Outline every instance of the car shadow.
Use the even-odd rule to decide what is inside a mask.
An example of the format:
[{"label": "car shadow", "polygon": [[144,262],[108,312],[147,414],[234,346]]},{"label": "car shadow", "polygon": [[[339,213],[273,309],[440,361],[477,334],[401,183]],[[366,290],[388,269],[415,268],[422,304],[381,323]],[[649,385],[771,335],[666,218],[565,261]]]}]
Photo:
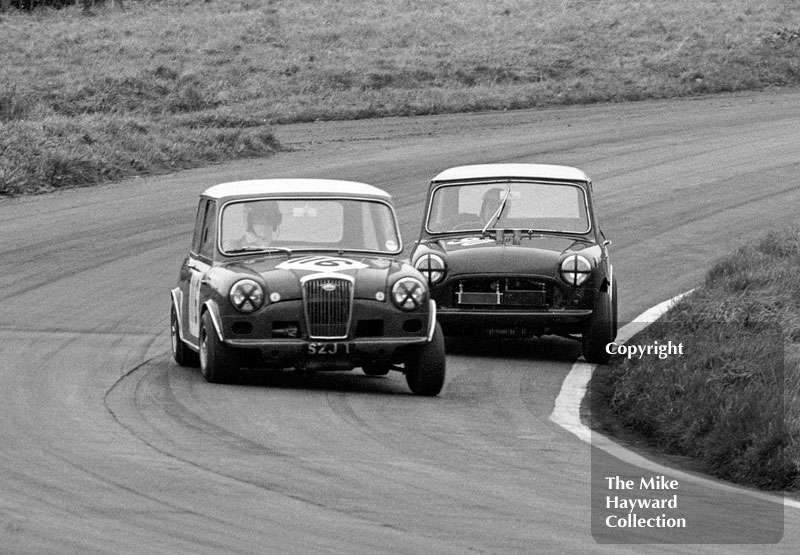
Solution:
[{"label": "car shadow", "polygon": [[[387,376],[368,376],[358,368],[349,371],[343,370],[322,370],[314,372],[303,372],[290,368],[286,369],[264,368],[241,368],[231,385],[251,386],[268,388],[349,393],[396,395],[413,395],[408,388],[403,374],[393,370]],[[556,336],[546,336],[529,339],[519,339],[484,337],[459,337],[451,336],[446,338],[446,351],[448,355],[478,358],[510,358],[545,361],[574,362],[581,356],[581,345],[579,341]]]},{"label": "car shadow", "polygon": [[466,337],[450,336],[446,337],[446,352],[450,355],[493,358],[512,358],[574,362],[582,355],[580,342],[575,340],[557,336],[547,336],[525,339],[500,338],[487,336],[472,336]]},{"label": "car shadow", "polygon": [[343,370],[322,370],[314,372],[303,372],[292,369],[255,368],[251,369],[241,369],[233,385],[252,386],[276,389],[288,389],[314,391],[395,395],[412,395],[405,382],[405,378],[401,373],[393,371],[385,376],[369,376],[365,374],[358,368],[349,371]]}]

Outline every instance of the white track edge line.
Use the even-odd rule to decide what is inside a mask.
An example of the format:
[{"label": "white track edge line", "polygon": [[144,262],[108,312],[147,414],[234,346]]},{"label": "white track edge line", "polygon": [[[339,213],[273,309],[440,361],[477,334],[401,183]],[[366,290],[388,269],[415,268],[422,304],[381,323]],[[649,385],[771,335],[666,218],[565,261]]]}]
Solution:
[{"label": "white track edge line", "polygon": [[[664,466],[648,459],[622,446],[608,437],[585,426],[580,418],[580,408],[596,365],[577,360],[563,382],[549,419],[576,436],[582,441],[600,449],[625,462],[652,472],[672,475],[683,481],[692,482],[720,490],[749,495],[764,500],[780,503],[796,509],[800,509],[800,502],[781,496],[761,492],[725,483]],[[650,308],[619,330],[616,341],[620,344],[624,343],[657,319],[682,298],[694,290],[690,290]]]}]

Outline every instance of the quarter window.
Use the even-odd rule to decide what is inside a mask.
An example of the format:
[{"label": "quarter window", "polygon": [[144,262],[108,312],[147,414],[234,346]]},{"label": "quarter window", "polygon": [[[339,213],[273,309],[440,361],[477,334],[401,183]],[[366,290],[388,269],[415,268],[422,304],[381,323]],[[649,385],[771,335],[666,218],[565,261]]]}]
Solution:
[{"label": "quarter window", "polygon": [[201,230],[200,245],[198,250],[198,254],[203,257],[212,258],[214,250],[215,226],[216,206],[214,202],[209,200],[207,203],[203,220],[203,225]]},{"label": "quarter window", "polygon": [[196,254],[200,251],[201,242],[206,206],[207,202],[206,199],[201,199],[198,205],[191,247],[191,251]]}]

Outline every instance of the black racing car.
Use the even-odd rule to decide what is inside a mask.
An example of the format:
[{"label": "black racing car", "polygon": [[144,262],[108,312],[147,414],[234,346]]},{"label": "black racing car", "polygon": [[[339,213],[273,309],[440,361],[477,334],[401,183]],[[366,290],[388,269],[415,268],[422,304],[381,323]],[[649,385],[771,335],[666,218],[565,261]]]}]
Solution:
[{"label": "black racing car", "polygon": [[445,380],[444,341],[425,277],[400,256],[403,248],[390,196],[382,190],[362,183],[313,179],[272,179],[227,183],[212,187],[201,194],[190,252],[182,264],[177,287],[171,291],[171,330],[173,357],[179,365],[199,365],[203,376],[210,382],[230,382],[243,367],[294,368],[302,371],[362,369],[368,375],[383,375],[394,369],[403,372],[413,394],[438,395]]},{"label": "black racing car", "polygon": [[594,216],[591,180],[583,171],[570,167],[532,164],[489,164],[451,168],[437,175],[430,184],[420,238],[412,254],[412,264],[425,275],[437,306],[437,317],[446,335],[493,334],[500,336],[526,337],[554,334],[581,339],[584,358],[591,363],[606,363],[610,357],[606,347],[615,338],[617,330],[617,285],[609,258],[608,244]]}]

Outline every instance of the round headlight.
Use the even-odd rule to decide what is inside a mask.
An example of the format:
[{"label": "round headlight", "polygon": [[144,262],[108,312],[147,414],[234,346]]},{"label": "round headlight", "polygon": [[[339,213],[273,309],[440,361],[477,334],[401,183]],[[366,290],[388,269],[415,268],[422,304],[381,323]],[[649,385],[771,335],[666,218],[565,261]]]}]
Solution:
[{"label": "round headlight", "polygon": [[414,310],[420,307],[426,299],[426,292],[424,284],[418,279],[410,277],[406,277],[400,279],[393,285],[391,295],[392,300],[397,307],[403,310],[408,311]]},{"label": "round headlight", "polygon": [[442,257],[436,254],[428,253],[419,258],[414,265],[416,269],[428,278],[431,283],[437,283],[444,278],[445,263]]},{"label": "round headlight", "polygon": [[591,275],[591,264],[585,257],[578,255],[571,255],[562,261],[560,268],[561,277],[564,281],[573,286],[578,286],[584,283]]},{"label": "round headlight", "polygon": [[242,279],[234,284],[231,288],[229,296],[232,305],[239,311],[245,313],[251,313],[261,308],[264,302],[264,291],[261,285],[257,282],[251,279]]}]

